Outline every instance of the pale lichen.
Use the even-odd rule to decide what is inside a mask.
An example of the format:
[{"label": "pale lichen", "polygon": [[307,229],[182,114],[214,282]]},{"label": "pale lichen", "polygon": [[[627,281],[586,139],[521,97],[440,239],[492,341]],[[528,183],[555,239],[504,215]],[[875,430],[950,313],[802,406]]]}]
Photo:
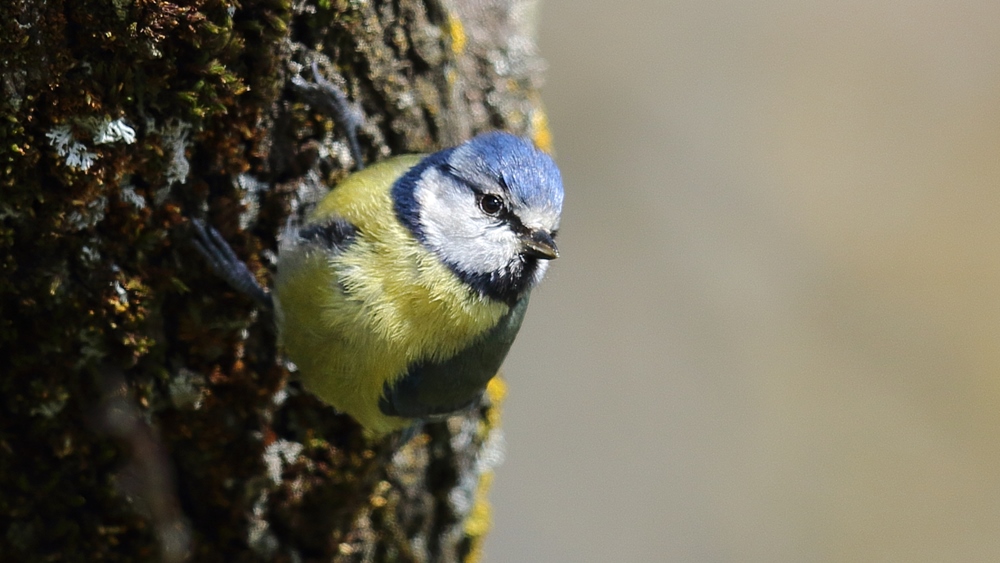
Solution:
[{"label": "pale lichen", "polygon": [[279,439],[267,446],[264,451],[263,458],[269,476],[275,484],[280,484],[282,479],[282,472],[285,465],[293,463],[305,447],[303,444],[282,439]]},{"label": "pale lichen", "polygon": [[134,129],[130,126],[121,118],[113,120],[107,117],[102,118],[92,116],[80,119],[80,124],[84,126],[88,131],[92,132],[93,138],[93,142],[97,144],[110,144],[118,142],[122,142],[126,144],[131,144],[135,142],[136,138]]},{"label": "pale lichen", "polygon": [[130,204],[137,210],[140,210],[146,207],[146,202],[143,196],[136,192],[135,187],[131,182],[129,178],[126,178],[121,181],[119,191],[119,196],[121,200]]},{"label": "pale lichen", "polygon": [[186,155],[191,127],[189,123],[178,120],[173,120],[166,123],[160,130],[162,141],[168,160],[168,166],[166,172],[166,185],[170,185],[185,182],[190,171],[190,164]]},{"label": "pale lichen", "polygon": [[58,156],[64,158],[65,164],[71,168],[84,171],[88,170],[98,158],[97,154],[89,151],[86,146],[74,137],[70,124],[63,123],[55,126],[45,134]]},{"label": "pale lichen", "polygon": [[196,410],[201,409],[206,393],[204,375],[183,367],[175,372],[168,382],[168,389],[171,402],[176,408]]},{"label": "pale lichen", "polygon": [[264,489],[254,502],[248,519],[247,540],[250,547],[258,554],[269,559],[273,556],[278,547],[278,540],[270,529],[270,525],[266,518],[269,497],[268,492]]},{"label": "pale lichen", "polygon": [[234,180],[235,185],[240,188],[242,194],[241,201],[243,208],[243,212],[239,214],[240,229],[246,229],[256,222],[259,212],[259,199],[262,192],[266,192],[271,186],[267,183],[261,181],[251,174],[248,173],[238,174]]},{"label": "pale lichen", "polygon": [[89,134],[91,142],[95,144],[111,144],[121,142],[125,144],[132,144],[136,141],[135,130],[125,122],[122,117],[114,120],[106,116],[85,116],[72,119],[69,123],[62,123],[55,126],[45,134],[58,156],[63,157],[67,166],[79,170],[86,171],[94,164],[99,157],[97,153],[91,151],[74,133],[74,127]]},{"label": "pale lichen", "polygon": [[107,199],[104,195],[100,195],[81,206],[76,208],[69,212],[66,217],[69,227],[74,231],[81,231],[92,227],[99,223],[105,216],[107,208]]},{"label": "pale lichen", "polygon": [[166,167],[164,171],[164,185],[155,193],[153,198],[156,205],[162,205],[168,199],[171,187],[175,184],[181,184],[185,182],[190,172],[191,165],[187,157],[187,150],[190,144],[190,136],[192,125],[179,119],[171,119],[161,125],[157,124],[153,118],[147,118],[145,126],[148,135],[159,136]]},{"label": "pale lichen", "polygon": [[31,408],[30,414],[35,415],[39,415],[51,419],[60,413],[66,405],[70,397],[69,392],[64,388],[60,388],[55,391],[47,402],[40,403]]}]

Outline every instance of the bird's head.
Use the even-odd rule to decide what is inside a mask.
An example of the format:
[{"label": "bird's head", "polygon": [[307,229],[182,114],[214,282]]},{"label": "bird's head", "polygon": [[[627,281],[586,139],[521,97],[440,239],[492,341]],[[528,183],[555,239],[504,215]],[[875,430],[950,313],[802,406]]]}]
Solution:
[{"label": "bird's head", "polygon": [[494,132],[481,135],[456,147],[431,154],[399,179],[392,190],[398,216],[421,242],[463,280],[486,296],[509,302],[514,302],[542,278],[549,261],[559,256],[555,241],[558,230],[563,198],[560,172],[551,158],[524,139],[505,133]]}]

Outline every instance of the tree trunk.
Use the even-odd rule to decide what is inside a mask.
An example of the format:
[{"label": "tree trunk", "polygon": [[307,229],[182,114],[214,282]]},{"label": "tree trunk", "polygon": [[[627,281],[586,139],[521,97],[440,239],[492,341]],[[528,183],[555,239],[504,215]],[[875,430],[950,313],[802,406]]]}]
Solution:
[{"label": "tree trunk", "polygon": [[498,422],[502,384],[494,379],[488,403],[474,412],[423,426],[423,432],[401,448],[397,437],[371,444],[354,422],[290,384],[269,318],[214,276],[189,245],[188,219],[202,217],[218,229],[266,286],[273,264],[277,233],[292,213],[300,213],[349,172],[351,155],[341,129],[293,84],[313,80],[311,66],[343,89],[365,114],[360,143],[368,164],[394,154],[435,150],[492,128],[527,135],[547,149],[548,136],[537,93],[540,62],[534,51],[529,1],[508,0],[5,0],[0,7],[0,249],[0,561],[468,561],[476,559],[489,519],[485,496],[502,442]]}]

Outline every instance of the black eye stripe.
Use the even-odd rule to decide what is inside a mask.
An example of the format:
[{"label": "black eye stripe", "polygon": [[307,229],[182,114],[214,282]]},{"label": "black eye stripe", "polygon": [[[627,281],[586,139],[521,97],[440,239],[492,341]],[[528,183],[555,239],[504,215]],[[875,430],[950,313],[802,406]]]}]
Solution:
[{"label": "black eye stripe", "polygon": [[[509,225],[512,231],[519,234],[525,234],[530,233],[530,229],[524,226],[521,220],[512,210],[506,198],[497,194],[490,194],[459,175],[454,167],[446,162],[441,164],[438,168],[441,173],[459,182],[469,188],[475,195],[477,199],[477,205],[480,198],[486,195],[493,195],[501,199],[503,206],[499,213],[495,215],[500,220]],[[502,189],[508,194],[510,193],[510,188],[502,174],[498,176],[498,182]]]},{"label": "black eye stripe", "polygon": [[517,215],[507,208],[499,216],[502,220],[508,224],[513,232],[520,234],[526,234],[531,231],[525,226]]}]

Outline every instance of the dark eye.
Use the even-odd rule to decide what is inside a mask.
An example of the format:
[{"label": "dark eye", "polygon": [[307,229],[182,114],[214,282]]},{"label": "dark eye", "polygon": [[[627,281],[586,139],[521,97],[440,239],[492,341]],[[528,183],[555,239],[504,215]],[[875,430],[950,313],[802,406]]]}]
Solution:
[{"label": "dark eye", "polygon": [[500,213],[504,207],[503,200],[498,196],[491,194],[483,194],[478,197],[478,203],[479,207],[485,214],[494,216]]}]

